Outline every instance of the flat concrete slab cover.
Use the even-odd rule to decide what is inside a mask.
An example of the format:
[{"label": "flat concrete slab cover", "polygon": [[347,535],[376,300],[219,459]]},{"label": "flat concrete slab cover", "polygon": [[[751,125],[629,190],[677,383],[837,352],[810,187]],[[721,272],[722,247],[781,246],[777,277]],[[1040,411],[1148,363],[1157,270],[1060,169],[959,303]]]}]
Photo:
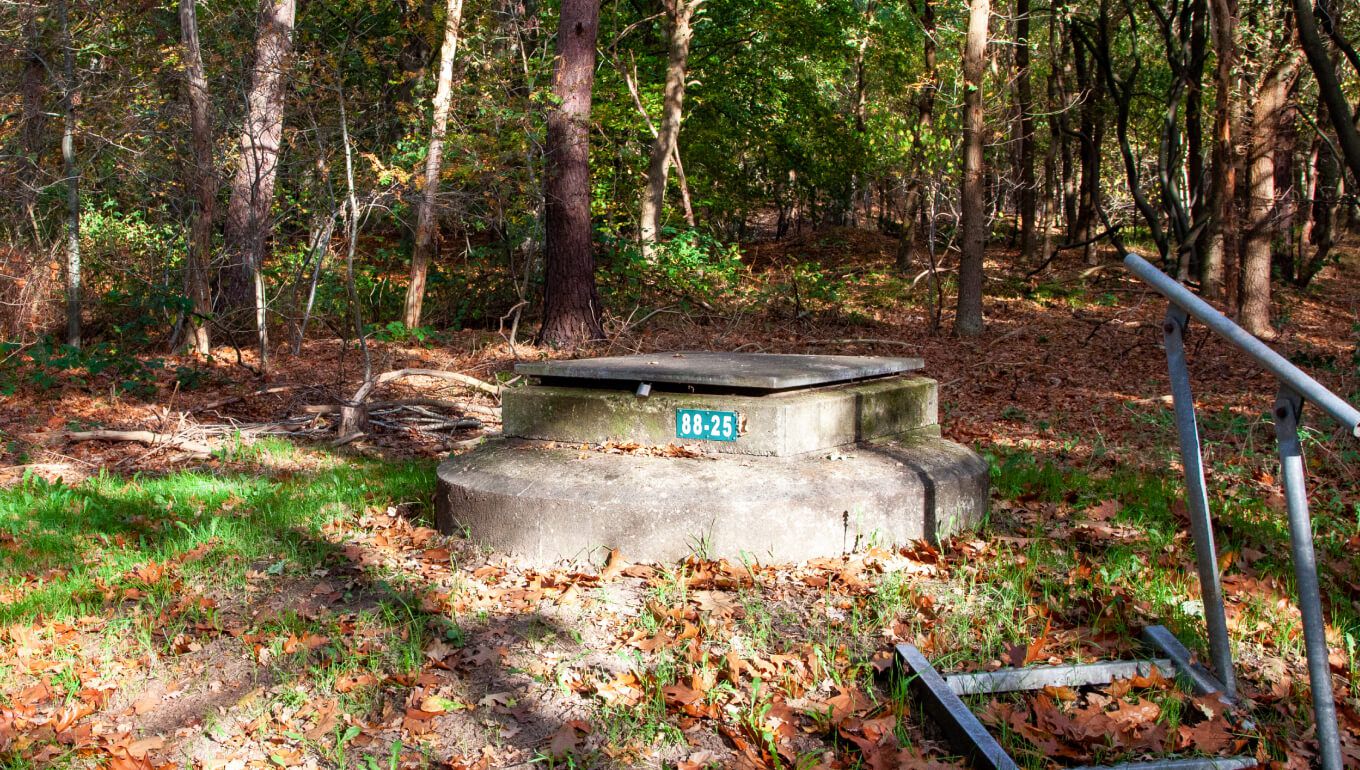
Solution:
[{"label": "flat concrete slab cover", "polygon": [[914,371],[924,368],[921,358],[708,352],[675,352],[572,360],[521,362],[515,368],[516,373],[548,379],[564,379],[659,383],[741,389],[779,390],[818,386]]}]

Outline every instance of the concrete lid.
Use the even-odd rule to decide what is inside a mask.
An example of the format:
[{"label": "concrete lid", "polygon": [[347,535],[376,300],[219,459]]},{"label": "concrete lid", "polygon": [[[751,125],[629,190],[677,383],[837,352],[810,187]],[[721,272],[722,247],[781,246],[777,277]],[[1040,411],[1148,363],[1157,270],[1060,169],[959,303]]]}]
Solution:
[{"label": "concrete lid", "polygon": [[923,359],[890,357],[712,352],[685,351],[585,359],[521,362],[515,366],[516,373],[538,377],[583,380],[640,382],[773,390],[817,386],[860,379],[898,374],[923,368]]}]

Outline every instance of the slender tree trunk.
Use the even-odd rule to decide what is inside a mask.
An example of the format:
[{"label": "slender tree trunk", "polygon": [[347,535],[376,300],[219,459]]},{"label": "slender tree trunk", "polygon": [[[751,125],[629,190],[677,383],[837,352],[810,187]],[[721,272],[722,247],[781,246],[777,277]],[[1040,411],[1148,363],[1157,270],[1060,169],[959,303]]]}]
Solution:
[{"label": "slender tree trunk", "polygon": [[1360,133],[1352,119],[1351,108],[1342,90],[1326,47],[1319,34],[1311,0],[1293,0],[1294,17],[1298,26],[1298,38],[1318,83],[1319,97],[1326,103],[1342,154],[1355,177],[1360,179]]},{"label": "slender tree trunk", "polygon": [[[1207,56],[1207,25],[1208,8],[1206,0],[1193,0],[1191,7],[1191,29],[1189,63],[1185,104],[1186,163],[1191,227],[1204,221],[1208,210],[1208,189],[1205,175],[1203,125],[1203,96],[1204,74]],[[1186,278],[1193,271],[1200,270],[1206,238],[1203,230],[1194,239],[1194,247],[1185,251],[1194,258],[1194,264],[1187,264]]]},{"label": "slender tree trunk", "polygon": [[1243,327],[1252,334],[1268,338],[1275,335],[1270,323],[1271,299],[1271,242],[1277,228],[1277,205],[1275,183],[1276,143],[1279,136],[1281,112],[1287,108],[1288,93],[1297,69],[1298,59],[1292,50],[1266,70],[1262,78],[1252,116],[1249,182],[1250,197],[1242,273],[1242,289],[1239,320]]},{"label": "slender tree trunk", "polygon": [[1072,121],[1069,117],[1068,102],[1068,76],[1072,69],[1072,60],[1075,47],[1065,25],[1062,41],[1061,67],[1055,62],[1053,69],[1058,96],[1058,134],[1055,138],[1059,148],[1059,158],[1062,162],[1062,216],[1068,241],[1077,241],[1077,176],[1076,161],[1072,153]]},{"label": "slender tree trunk", "polygon": [[990,11],[990,0],[971,0],[968,29],[963,60],[964,88],[964,151],[961,193],[961,220],[962,240],[955,331],[960,336],[973,336],[983,332],[983,261],[988,229],[987,211],[984,198],[984,167],[983,148],[985,127],[982,95]]},{"label": "slender tree trunk", "polygon": [[903,233],[898,245],[896,263],[899,270],[905,272],[918,262],[924,235],[923,229],[920,225],[925,213],[927,143],[933,140],[933,116],[938,85],[936,32],[933,0],[921,0],[921,20],[923,33],[923,51],[924,81],[921,92],[916,99],[917,119],[912,130],[912,166],[906,186],[903,213]]},{"label": "slender tree trunk", "polygon": [[60,0],[57,7],[63,51],[63,107],[64,119],[61,146],[66,187],[67,225],[66,254],[66,282],[67,344],[79,349],[82,344],[81,310],[82,302],[82,287],[80,240],[81,201],[79,184],[80,176],[75,154],[76,110],[79,96],[75,75],[75,54],[69,19],[68,0]]},{"label": "slender tree trunk", "polygon": [[1237,56],[1237,0],[1211,0],[1210,19],[1216,52],[1214,142],[1211,154],[1211,178],[1208,207],[1212,218],[1208,231],[1208,243],[1203,252],[1200,268],[1201,291],[1206,298],[1217,299],[1223,297],[1225,282],[1225,264],[1228,254],[1236,254],[1236,220],[1234,202],[1236,183],[1236,165],[1233,149],[1235,118],[1234,76],[1233,72]]},{"label": "slender tree trunk", "polygon": [[589,156],[590,115],[599,17],[599,0],[562,0],[556,46],[557,54],[554,75],[554,93],[558,104],[549,113],[547,121],[545,199],[546,238],[545,261],[544,316],[538,338],[541,343],[559,346],[572,346],[603,337],[600,302],[595,283],[590,207],[591,199]]},{"label": "slender tree trunk", "polygon": [[225,261],[219,271],[219,299],[223,324],[233,332],[248,327],[242,320],[253,312],[262,367],[267,366],[268,342],[261,271],[272,229],[271,213],[283,131],[284,99],[291,56],[296,0],[262,0],[258,24],[255,59],[244,127],[239,142],[239,157],[232,181],[225,223]]},{"label": "slender tree trunk", "polygon": [[1104,122],[1100,107],[1104,92],[1101,78],[1093,71],[1095,65],[1082,46],[1075,46],[1074,58],[1079,86],[1082,93],[1080,116],[1080,133],[1079,156],[1081,175],[1078,197],[1076,239],[1084,242],[1083,255],[1085,263],[1093,265],[1099,262],[1099,254],[1093,237],[1096,231],[1101,195],[1100,183]]},{"label": "slender tree trunk", "polygon": [[[1298,288],[1305,288],[1327,263],[1335,243],[1335,226],[1343,176],[1341,162],[1330,143],[1320,136],[1314,138],[1311,156],[1310,192],[1307,201],[1307,218],[1300,244],[1300,264],[1294,280]],[[1326,101],[1319,98],[1316,114],[1316,125],[1325,126],[1331,124]],[[1332,57],[1334,67],[1338,52],[1333,50]],[[1337,12],[1333,9],[1333,22],[1338,23]]]},{"label": "slender tree trunk", "polygon": [[429,264],[434,253],[438,232],[438,222],[435,210],[443,164],[443,152],[450,107],[455,55],[459,40],[463,0],[447,0],[444,40],[442,44],[436,92],[433,103],[433,117],[420,199],[417,206],[417,221],[409,284],[403,312],[403,322],[409,329],[420,325]]},{"label": "slender tree trunk", "polygon": [[209,355],[211,347],[207,319],[212,311],[210,280],[210,270],[217,191],[217,176],[213,161],[213,140],[208,86],[203,67],[196,15],[196,0],[179,0],[179,11],[185,68],[186,90],[189,105],[193,162],[193,173],[188,186],[196,192],[197,208],[192,222],[185,281],[187,294],[193,308],[189,324],[191,345],[199,355]]},{"label": "slender tree trunk", "polygon": [[668,45],[668,59],[660,125],[652,146],[641,203],[639,238],[644,257],[651,257],[660,232],[666,186],[672,159],[678,157],[678,139],[682,117],[689,50],[692,37],[692,18],[704,0],[663,0],[667,19]]},{"label": "slender tree trunk", "polygon": [[1023,261],[1029,262],[1034,256],[1036,233],[1036,218],[1038,191],[1035,173],[1035,123],[1033,115],[1030,64],[1030,0],[1016,0],[1015,6],[1016,20],[1016,40],[1015,53],[1016,89],[1020,131],[1019,142],[1020,185],[1018,200],[1021,223],[1020,238],[1020,254]]},{"label": "slender tree trunk", "polygon": [[[853,111],[854,126],[861,148],[865,146],[867,110],[867,82],[866,55],[871,40],[872,22],[875,11],[875,0],[865,0],[863,11],[864,32],[857,43],[854,61],[855,81]],[[847,199],[844,204],[844,215],[848,215],[848,225],[858,227],[858,215],[857,210],[865,193],[869,186],[869,182],[860,172],[852,173]]]},{"label": "slender tree trunk", "polygon": [[[1306,287],[1327,262],[1335,242],[1334,226],[1340,194],[1341,170],[1338,158],[1319,140],[1316,144],[1314,152],[1315,161],[1312,184],[1314,190],[1311,203],[1309,224],[1306,237],[1301,245],[1301,254],[1306,255],[1308,245],[1313,247],[1312,255],[1300,258],[1301,265],[1295,278],[1295,284],[1301,288]],[[1320,104],[1318,109],[1319,125],[1325,125],[1329,117],[1324,114],[1327,108],[1325,104]]]},{"label": "slender tree trunk", "polygon": [[[1292,109],[1286,106],[1277,113],[1276,138],[1274,144],[1274,185],[1277,203],[1274,221],[1275,236],[1272,240],[1272,261],[1283,279],[1290,282],[1294,282],[1298,268],[1295,238],[1298,213],[1298,199],[1301,195],[1298,182],[1299,165],[1296,161],[1299,137]],[[1286,104],[1297,104],[1297,92],[1294,87],[1297,83],[1297,77],[1291,83],[1290,91],[1285,95]]]}]

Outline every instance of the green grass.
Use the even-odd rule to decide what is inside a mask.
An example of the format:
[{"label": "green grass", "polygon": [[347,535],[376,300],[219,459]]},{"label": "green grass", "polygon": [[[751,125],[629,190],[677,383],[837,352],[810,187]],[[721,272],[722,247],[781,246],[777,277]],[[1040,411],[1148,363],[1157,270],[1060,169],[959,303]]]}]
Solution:
[{"label": "green grass", "polygon": [[[74,486],[29,477],[13,488],[0,490],[0,588],[20,594],[17,600],[0,605],[0,624],[72,618],[98,611],[111,601],[131,598],[153,608],[174,601],[179,593],[171,577],[220,590],[245,589],[248,572],[257,566],[271,575],[302,574],[320,566],[338,550],[322,534],[321,528],[341,517],[362,513],[368,506],[423,499],[433,485],[431,468],[423,464],[352,461],[314,472],[273,479],[242,471],[215,474],[188,470],[158,477],[118,478],[105,473]],[[175,565],[158,570],[153,565]]]},{"label": "green grass", "polygon": [[[424,666],[424,648],[436,633],[454,639],[459,629],[451,619],[423,612],[411,581],[371,567],[360,569],[344,554],[344,542],[325,528],[395,505],[419,514],[410,504],[427,498],[433,486],[432,464],[316,457],[285,442],[234,447],[227,468],[125,478],[102,474],[74,486],[31,478],[0,492],[0,624],[29,625],[38,630],[52,623],[95,617],[102,657],[112,660],[137,651],[152,660],[176,655],[175,641],[222,637],[225,623],[259,640],[269,654],[261,661],[281,682],[271,697],[255,701],[248,709],[263,713],[275,707],[299,708],[315,693],[331,693],[344,713],[371,713],[383,697],[378,683],[391,673],[411,674]],[[289,607],[256,615],[253,601],[277,589],[306,590],[317,574],[350,574],[342,612],[306,615]],[[72,659],[52,674],[52,687],[69,699],[83,687],[76,667],[92,661]],[[353,732],[340,729],[311,748],[343,766]],[[309,634],[326,640],[315,649],[284,650],[284,639]],[[339,679],[372,673],[374,685],[336,689]],[[21,756],[0,753],[0,768],[25,767]],[[387,766],[368,753],[365,766]],[[310,472],[282,469],[301,465],[318,466]],[[364,639],[381,639],[379,645],[356,644]],[[0,679],[10,667],[0,663]]]}]

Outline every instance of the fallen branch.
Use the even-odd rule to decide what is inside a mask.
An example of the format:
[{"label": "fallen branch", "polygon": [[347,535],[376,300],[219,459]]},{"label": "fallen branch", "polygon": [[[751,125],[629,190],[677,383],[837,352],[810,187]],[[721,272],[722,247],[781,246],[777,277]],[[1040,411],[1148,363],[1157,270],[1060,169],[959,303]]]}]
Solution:
[{"label": "fallen branch", "polygon": [[69,432],[65,435],[71,440],[76,442],[96,440],[132,442],[142,443],[152,446],[164,445],[195,454],[208,455],[213,454],[214,448],[205,444],[171,435],[142,430],[94,430],[92,431]]},{"label": "fallen branch", "polygon": [[445,409],[466,413],[479,414],[497,419],[501,418],[501,410],[497,407],[488,407],[477,404],[467,404],[441,399],[426,397],[418,397],[381,402],[375,402],[369,405],[374,409],[379,409],[387,407],[410,406],[420,406]]},{"label": "fallen branch", "polygon": [[495,396],[500,396],[500,387],[468,375],[455,372],[441,370],[414,368],[406,368],[383,373],[361,386],[352,399],[350,403],[358,404],[362,403],[376,386],[401,378],[413,376],[422,376],[453,381]]}]

